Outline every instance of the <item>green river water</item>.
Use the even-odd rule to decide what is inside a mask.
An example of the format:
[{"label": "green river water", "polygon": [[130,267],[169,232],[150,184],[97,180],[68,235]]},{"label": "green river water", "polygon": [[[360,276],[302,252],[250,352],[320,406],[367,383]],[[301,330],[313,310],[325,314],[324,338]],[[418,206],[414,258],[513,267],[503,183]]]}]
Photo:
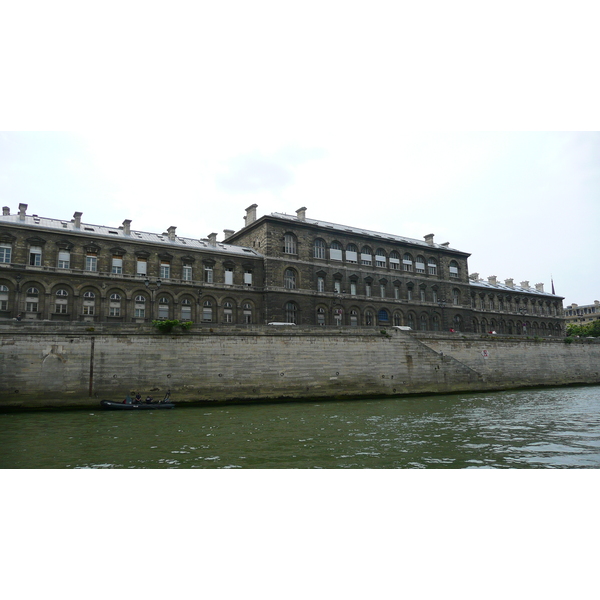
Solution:
[{"label": "green river water", "polygon": [[401,398],[213,406],[180,406],[167,411],[120,412],[92,410],[10,412],[0,414],[0,467],[21,469],[126,468],[364,469],[461,468],[600,468],[600,386],[587,386]]}]

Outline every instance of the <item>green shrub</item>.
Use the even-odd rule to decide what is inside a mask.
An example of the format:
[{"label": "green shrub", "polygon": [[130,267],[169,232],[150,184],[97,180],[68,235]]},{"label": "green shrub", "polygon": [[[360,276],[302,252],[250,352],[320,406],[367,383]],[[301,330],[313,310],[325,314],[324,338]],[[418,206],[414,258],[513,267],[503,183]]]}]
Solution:
[{"label": "green shrub", "polygon": [[152,322],[153,326],[163,333],[170,333],[175,327],[179,327],[183,330],[189,330],[194,323],[191,321],[182,322],[178,320],[153,320]]}]

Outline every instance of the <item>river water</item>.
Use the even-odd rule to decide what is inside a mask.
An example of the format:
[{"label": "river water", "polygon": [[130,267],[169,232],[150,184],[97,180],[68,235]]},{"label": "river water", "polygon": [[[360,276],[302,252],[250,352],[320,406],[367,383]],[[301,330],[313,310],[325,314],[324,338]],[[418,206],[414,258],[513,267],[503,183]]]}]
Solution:
[{"label": "river water", "polygon": [[172,410],[121,412],[95,410],[8,412],[0,414],[0,468],[206,468],[286,469],[295,468],[355,469],[438,468],[600,468],[600,386],[574,387],[398,398],[214,406],[179,406]]}]

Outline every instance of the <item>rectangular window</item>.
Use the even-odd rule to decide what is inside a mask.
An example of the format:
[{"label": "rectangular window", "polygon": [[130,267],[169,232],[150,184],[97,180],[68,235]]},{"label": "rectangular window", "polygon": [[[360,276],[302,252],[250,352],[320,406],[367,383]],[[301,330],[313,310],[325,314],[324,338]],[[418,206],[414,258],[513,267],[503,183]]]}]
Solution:
[{"label": "rectangular window", "polygon": [[380,284],[380,296],[381,298],[385,298],[386,296],[386,288],[384,284]]},{"label": "rectangular window", "polygon": [[409,288],[407,290],[407,300],[411,300],[413,299],[413,295],[412,290],[413,289]]},{"label": "rectangular window", "polygon": [[113,256],[112,261],[112,265],[111,272],[114,274],[122,274],[123,270],[123,260],[121,256]]},{"label": "rectangular window", "polygon": [[192,266],[188,264],[184,264],[183,266],[182,275],[182,279],[185,281],[191,281],[192,279]]},{"label": "rectangular window", "polygon": [[181,306],[181,320],[184,321],[191,321],[192,315],[192,311],[191,306],[186,305],[182,305],[184,306]]},{"label": "rectangular window", "polygon": [[114,317],[119,317],[120,315],[120,307],[110,307],[109,310],[109,316]]},{"label": "rectangular window", "polygon": [[145,308],[135,308],[134,314],[135,318],[145,318]]},{"label": "rectangular window", "polygon": [[203,310],[203,321],[207,322],[211,322],[212,320],[212,308],[208,307],[204,307]]},{"label": "rectangular window", "polygon": [[42,248],[40,247],[31,246],[29,253],[29,266],[41,266]]},{"label": "rectangular window", "polygon": [[59,251],[58,256],[58,268],[70,269],[70,252],[68,251]]},{"label": "rectangular window", "polygon": [[225,271],[225,285],[233,285],[233,269],[231,268],[226,268]]},{"label": "rectangular window", "polygon": [[160,278],[163,279],[169,279],[170,277],[170,263],[167,261],[161,261],[160,268]]},{"label": "rectangular window", "polygon": [[84,305],[83,308],[83,315],[94,315],[94,309],[95,307],[91,305],[89,306]]},{"label": "rectangular window", "polygon": [[2,243],[1,245],[0,243],[0,263],[10,263],[11,261],[12,246],[10,244],[6,244]]},{"label": "rectangular window", "polygon": [[325,281],[323,277],[318,277],[317,280],[317,291],[320,292],[324,292],[325,290]]},{"label": "rectangular window", "polygon": [[428,271],[430,275],[436,275],[437,273],[437,266],[435,263],[429,262],[428,265]]},{"label": "rectangular window", "polygon": [[55,312],[61,314],[66,314],[67,312],[67,308],[68,308],[66,303],[60,303],[57,301],[55,309]]},{"label": "rectangular window", "polygon": [[339,280],[335,280],[334,283],[334,289],[335,293],[341,293],[341,281]]},{"label": "rectangular window", "polygon": [[390,267],[393,269],[399,269],[400,260],[401,259],[397,258],[390,257],[389,261],[390,263]]},{"label": "rectangular window", "polygon": [[438,300],[437,292],[436,290],[432,290],[432,301],[436,303]]},{"label": "rectangular window", "polygon": [[147,275],[147,263],[146,259],[138,259],[137,262],[136,271],[137,275],[141,276],[142,275]]},{"label": "rectangular window", "polygon": [[342,252],[344,252],[340,249],[336,249],[332,248],[330,250],[330,258],[331,260],[342,261]]},{"label": "rectangular window", "polygon": [[252,286],[252,271],[248,270],[247,269],[244,273],[244,284],[247,286]]},{"label": "rectangular window", "polygon": [[397,286],[395,286],[394,289],[394,298],[397,300],[401,299],[400,298],[400,288]]},{"label": "rectangular window", "polygon": [[26,304],[26,312],[38,312],[38,302],[31,301],[27,301]]},{"label": "rectangular window", "polygon": [[352,263],[357,263],[358,259],[358,253],[354,251],[347,251],[346,254],[346,258],[347,262]]},{"label": "rectangular window", "polygon": [[386,268],[386,260],[384,256],[377,255],[376,258],[376,267]]},{"label": "rectangular window", "polygon": [[86,257],[85,271],[96,272],[97,270],[97,256],[94,254],[88,254]]},{"label": "rectangular window", "polygon": [[425,291],[424,289],[420,289],[420,299],[423,303],[426,299],[425,295]]},{"label": "rectangular window", "polygon": [[415,265],[416,273],[424,274],[425,272],[425,264],[421,262],[416,262]]},{"label": "rectangular window", "polygon": [[453,266],[450,266],[449,269],[450,277],[458,278],[458,268]]},{"label": "rectangular window", "polygon": [[367,283],[365,286],[365,290],[366,294],[367,297],[371,297],[371,284]]},{"label": "rectangular window", "polygon": [[365,254],[361,253],[361,263],[364,265],[371,265],[372,263],[372,256],[369,254]]},{"label": "rectangular window", "polygon": [[204,272],[205,270],[205,282],[208,283],[213,283],[213,271],[212,267],[205,267]]},{"label": "rectangular window", "polygon": [[0,310],[5,311],[9,310],[8,309],[8,301],[6,300],[0,300]]},{"label": "rectangular window", "polygon": [[231,323],[233,322],[232,311],[231,309],[225,309],[224,312],[224,322],[227,323]]},{"label": "rectangular window", "polygon": [[350,292],[352,296],[356,296],[357,294],[357,286],[356,282],[351,282],[350,287]]}]

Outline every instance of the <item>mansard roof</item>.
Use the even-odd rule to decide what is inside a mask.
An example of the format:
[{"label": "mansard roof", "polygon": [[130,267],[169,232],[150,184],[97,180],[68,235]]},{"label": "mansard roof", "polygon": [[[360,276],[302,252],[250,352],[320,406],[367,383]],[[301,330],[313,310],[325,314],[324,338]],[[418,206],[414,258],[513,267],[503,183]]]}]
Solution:
[{"label": "mansard roof", "polygon": [[507,292],[512,293],[523,293],[553,298],[560,300],[564,298],[548,292],[543,292],[533,288],[527,288],[517,285],[509,286],[503,283],[497,282],[496,284],[492,284],[487,281],[481,280],[474,280],[470,279],[469,282],[472,287],[477,287],[490,290]]},{"label": "mansard roof", "polygon": [[0,215],[0,224],[6,223],[35,232],[38,236],[43,230],[59,233],[77,234],[84,235],[87,239],[97,237],[123,241],[143,242],[155,245],[160,245],[171,248],[198,250],[209,252],[227,253],[249,257],[263,258],[261,254],[250,248],[226,244],[217,241],[215,245],[211,245],[208,239],[198,239],[176,236],[174,240],[170,240],[167,233],[160,234],[131,230],[129,235],[125,233],[122,226],[114,227],[82,223],[77,228],[73,220],[63,220],[40,217],[36,215],[25,215],[23,221],[17,213],[13,215]]},{"label": "mansard roof", "polygon": [[300,219],[296,216],[290,215],[283,213],[271,213],[271,217],[288,220],[297,224],[306,224],[343,233],[363,236],[384,242],[388,241],[419,246],[425,249],[449,250],[467,256],[471,254],[449,247],[450,246],[434,243],[430,244],[424,241],[387,233],[377,232],[362,228],[333,223],[321,220],[309,219],[311,218]]}]

